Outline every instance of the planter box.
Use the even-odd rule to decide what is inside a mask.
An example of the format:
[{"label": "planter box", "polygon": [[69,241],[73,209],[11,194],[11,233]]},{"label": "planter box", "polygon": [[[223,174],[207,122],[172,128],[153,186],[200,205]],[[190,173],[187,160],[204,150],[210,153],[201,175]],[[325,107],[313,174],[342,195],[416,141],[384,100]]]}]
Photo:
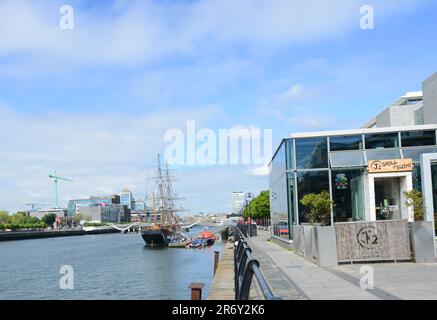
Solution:
[{"label": "planter box", "polygon": [[297,254],[312,262],[317,264],[322,267],[328,267],[337,266],[337,249],[335,232],[335,228],[330,226],[325,227],[319,226],[302,225],[298,226],[293,226],[294,244],[294,249]]},{"label": "planter box", "polygon": [[432,262],[436,262],[436,252],[435,243],[434,226],[433,222],[429,221],[418,221],[410,223],[411,240],[413,255],[415,262],[426,263]]}]

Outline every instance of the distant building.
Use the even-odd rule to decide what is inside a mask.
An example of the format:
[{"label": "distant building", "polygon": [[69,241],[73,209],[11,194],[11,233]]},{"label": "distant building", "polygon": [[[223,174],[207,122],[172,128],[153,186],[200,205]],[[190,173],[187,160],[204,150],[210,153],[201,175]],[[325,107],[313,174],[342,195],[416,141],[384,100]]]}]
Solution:
[{"label": "distant building", "polygon": [[134,206],[134,199],[132,194],[128,189],[124,189],[120,194],[120,204],[125,205],[130,209],[132,210]]},{"label": "distant building", "polygon": [[90,222],[103,223],[107,222],[111,223],[130,222],[130,211],[127,207],[123,205],[103,206],[95,205],[97,206],[79,207],[78,213],[83,215],[84,219]]},{"label": "distant building", "polygon": [[30,210],[29,214],[31,217],[35,217],[39,219],[48,214],[56,214],[56,216],[62,218],[67,217],[68,213],[67,209],[57,208],[51,208],[47,209],[43,209],[31,211]]},{"label": "distant building", "polygon": [[142,200],[135,200],[133,204],[133,206],[132,210],[139,211],[146,211],[146,205],[144,201]]},{"label": "distant building", "polygon": [[245,204],[245,193],[240,191],[236,191],[238,192],[233,192],[232,197],[232,213],[237,215],[242,214]]},{"label": "distant building", "polygon": [[381,112],[362,126],[364,128],[401,127],[428,124],[433,124],[437,123],[437,72],[436,72],[422,83],[422,91],[408,92],[402,96]]},{"label": "distant building", "polygon": [[68,216],[72,216],[77,213],[79,213],[79,208],[83,207],[96,206],[110,206],[120,204],[120,196],[116,195],[111,195],[107,196],[98,196],[100,197],[93,196],[89,198],[85,199],[80,199],[70,200],[68,206]]}]

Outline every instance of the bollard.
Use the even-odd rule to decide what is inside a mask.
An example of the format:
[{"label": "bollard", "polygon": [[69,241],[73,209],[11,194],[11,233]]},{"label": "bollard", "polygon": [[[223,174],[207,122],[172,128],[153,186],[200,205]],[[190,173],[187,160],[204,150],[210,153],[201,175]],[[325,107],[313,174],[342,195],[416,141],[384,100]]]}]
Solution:
[{"label": "bollard", "polygon": [[204,283],[197,282],[193,282],[187,287],[190,288],[191,288],[191,300],[201,300],[202,294],[202,290],[204,286]]},{"label": "bollard", "polygon": [[216,272],[218,266],[219,258],[219,251],[214,251],[214,274],[215,276]]}]

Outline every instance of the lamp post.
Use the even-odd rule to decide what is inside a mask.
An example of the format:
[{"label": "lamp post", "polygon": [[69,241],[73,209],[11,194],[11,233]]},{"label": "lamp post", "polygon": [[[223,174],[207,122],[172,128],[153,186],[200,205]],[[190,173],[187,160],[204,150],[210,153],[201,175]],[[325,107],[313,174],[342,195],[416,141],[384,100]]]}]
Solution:
[{"label": "lamp post", "polygon": [[251,192],[247,192],[245,196],[246,203],[248,207],[248,235],[250,238],[252,234],[251,229],[251,213],[250,202],[253,200],[254,196]]}]

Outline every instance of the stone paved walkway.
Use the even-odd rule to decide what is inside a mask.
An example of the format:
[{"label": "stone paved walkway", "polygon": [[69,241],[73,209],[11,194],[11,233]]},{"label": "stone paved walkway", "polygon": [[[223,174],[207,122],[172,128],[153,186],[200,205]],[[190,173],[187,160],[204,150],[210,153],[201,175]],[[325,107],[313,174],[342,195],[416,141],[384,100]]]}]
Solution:
[{"label": "stone paved walkway", "polygon": [[258,230],[258,236],[246,239],[253,249],[253,256],[260,261],[262,271],[269,282],[274,293],[286,299],[365,299],[382,299],[386,300],[405,299],[437,299],[437,263],[422,264],[418,263],[379,263],[367,264],[373,268],[374,276],[374,289],[362,290],[359,285],[362,275],[359,271],[363,264],[343,265],[332,268],[322,268],[306,260],[272,241],[268,241],[270,233],[266,231]]},{"label": "stone paved walkway", "polygon": [[[375,283],[374,289],[362,290],[359,285],[361,276],[360,269],[363,265],[359,264],[347,265],[342,265],[332,268],[322,268],[313,263],[308,261],[289,250],[269,240],[270,232],[258,230],[258,236],[246,239],[252,248],[254,257],[260,262],[262,272],[270,286],[274,294],[288,300],[318,299],[323,300],[370,300],[381,299],[385,300],[406,299],[437,299],[437,263],[424,264],[412,263],[379,263],[367,264],[373,268]],[[227,249],[224,253],[211,289],[209,299],[233,299],[234,295],[233,284],[233,266],[232,245],[228,244]],[[262,299],[259,289],[254,287],[251,293],[251,299]]]},{"label": "stone paved walkway", "polygon": [[[269,283],[274,294],[287,299],[363,299],[370,300],[379,298],[374,295],[339,277],[331,272],[316,265],[296,255],[291,251],[286,249],[271,241],[267,241],[270,236],[269,232],[258,230],[258,236],[247,239],[247,241],[252,248],[254,257],[260,260],[261,270]],[[273,267],[273,272],[269,269]],[[270,261],[270,267],[268,261]]]}]

